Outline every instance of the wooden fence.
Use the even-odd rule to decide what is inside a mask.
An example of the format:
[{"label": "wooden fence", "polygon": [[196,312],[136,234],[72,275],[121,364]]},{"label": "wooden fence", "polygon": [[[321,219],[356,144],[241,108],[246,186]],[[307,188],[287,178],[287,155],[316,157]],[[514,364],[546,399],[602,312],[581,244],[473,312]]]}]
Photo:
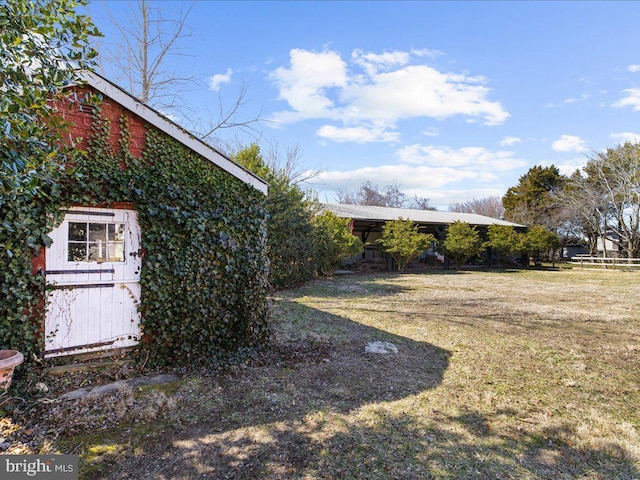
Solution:
[{"label": "wooden fence", "polygon": [[619,268],[631,268],[640,267],[640,258],[608,257],[593,257],[584,255],[580,255],[571,258],[571,264],[578,265],[582,268],[587,267],[593,267],[610,268],[614,269]]}]

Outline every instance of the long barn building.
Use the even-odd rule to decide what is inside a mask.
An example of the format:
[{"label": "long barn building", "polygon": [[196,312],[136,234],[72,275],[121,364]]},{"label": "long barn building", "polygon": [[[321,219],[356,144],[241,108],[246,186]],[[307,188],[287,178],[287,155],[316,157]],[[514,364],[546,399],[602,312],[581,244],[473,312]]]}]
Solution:
[{"label": "long barn building", "polygon": [[433,234],[437,241],[444,239],[447,226],[457,221],[465,222],[476,227],[483,233],[490,225],[503,225],[510,226],[521,232],[526,231],[526,227],[520,224],[476,214],[427,210],[398,208],[332,203],[325,203],[322,207],[340,217],[351,220],[350,228],[352,233],[367,245],[362,255],[362,259],[376,259],[384,255],[377,241],[381,237],[383,225],[388,221],[401,219],[405,220],[409,219],[417,224],[420,232]]}]

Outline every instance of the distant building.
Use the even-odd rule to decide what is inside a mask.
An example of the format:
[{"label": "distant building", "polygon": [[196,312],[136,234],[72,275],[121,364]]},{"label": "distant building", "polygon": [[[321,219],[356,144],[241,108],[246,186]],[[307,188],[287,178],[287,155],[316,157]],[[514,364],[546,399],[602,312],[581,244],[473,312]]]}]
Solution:
[{"label": "distant building", "polygon": [[612,233],[608,233],[606,236],[598,237],[596,245],[597,256],[606,257],[621,257],[620,247],[613,240],[617,240],[617,236]]},{"label": "distant building", "polygon": [[578,243],[575,243],[566,245],[562,248],[562,259],[570,259],[573,257],[580,255],[589,255],[589,250],[585,245]]},{"label": "distant building", "polygon": [[526,226],[477,214],[428,210],[395,208],[372,206],[331,203],[325,203],[322,207],[340,217],[351,219],[350,231],[366,244],[365,250],[362,255],[362,259],[372,259],[386,257],[378,242],[382,234],[382,227],[386,222],[401,219],[414,221],[418,226],[420,232],[433,234],[437,241],[445,238],[445,230],[447,226],[457,221],[466,222],[482,231],[491,225],[505,225],[510,226],[521,232],[526,231]]}]

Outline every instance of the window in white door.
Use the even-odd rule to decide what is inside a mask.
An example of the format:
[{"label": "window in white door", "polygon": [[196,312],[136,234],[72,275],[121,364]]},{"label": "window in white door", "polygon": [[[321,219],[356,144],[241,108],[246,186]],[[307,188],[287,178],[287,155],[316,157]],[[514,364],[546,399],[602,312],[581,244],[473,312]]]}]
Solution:
[{"label": "window in white door", "polygon": [[68,233],[68,261],[73,262],[125,262],[125,224],[115,223],[73,222],[69,222]]}]

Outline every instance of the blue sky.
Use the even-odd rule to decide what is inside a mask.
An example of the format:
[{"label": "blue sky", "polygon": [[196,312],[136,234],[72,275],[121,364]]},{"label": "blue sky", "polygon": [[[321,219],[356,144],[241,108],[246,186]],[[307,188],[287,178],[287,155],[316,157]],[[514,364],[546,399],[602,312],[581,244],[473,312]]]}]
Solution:
[{"label": "blue sky", "polygon": [[[587,156],[629,139],[640,139],[640,2],[327,2],[226,2],[196,1],[186,22],[193,34],[180,44],[187,56],[168,57],[168,68],[195,76],[197,82],[184,96],[205,117],[218,111],[219,97],[229,106],[244,85],[247,89],[239,119],[260,115],[267,121],[258,126],[259,144],[279,146],[281,150],[298,145],[302,166],[323,171],[313,185],[322,201],[334,201],[336,189],[356,190],[367,179],[381,187],[396,181],[407,194],[428,197],[437,208],[445,211],[451,202],[504,194],[531,166],[555,164],[566,174],[585,163]],[[103,6],[118,20],[126,17],[127,2],[109,1],[89,4],[90,15],[104,34],[106,46],[118,40]],[[165,1],[154,3],[169,17],[184,3]],[[106,60],[103,73],[118,83],[119,72]],[[235,136],[246,144],[253,139],[236,132],[225,132],[224,142]]]}]

